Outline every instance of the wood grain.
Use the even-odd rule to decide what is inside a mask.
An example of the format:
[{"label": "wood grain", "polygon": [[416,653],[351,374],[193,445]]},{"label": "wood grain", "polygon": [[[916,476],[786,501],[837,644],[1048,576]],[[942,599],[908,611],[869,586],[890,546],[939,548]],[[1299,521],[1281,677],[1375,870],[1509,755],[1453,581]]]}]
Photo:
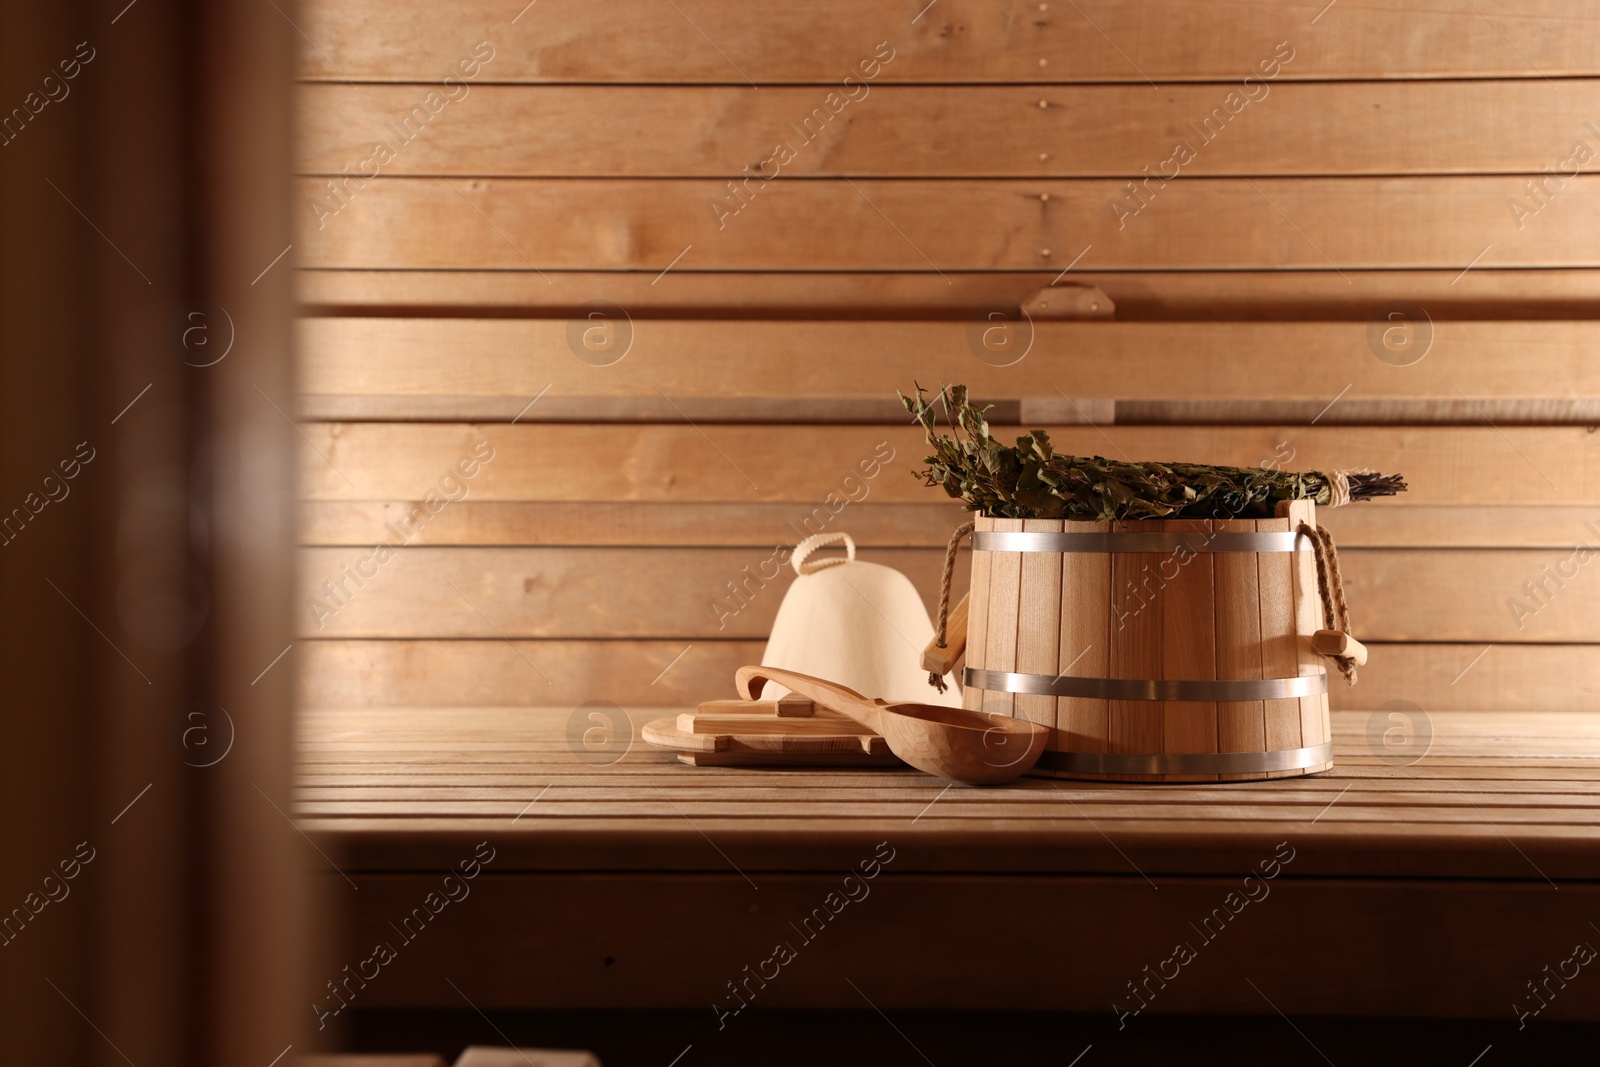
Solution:
[{"label": "wood grain", "polygon": [[[586,503],[478,501],[469,498],[446,507],[416,532],[412,545],[474,545],[771,547],[794,543],[806,537],[805,512],[785,503],[597,502]],[[942,547],[966,515],[958,503],[876,504],[869,499],[842,510],[837,522],[861,544],[876,547]],[[303,502],[300,525],[302,543],[310,545],[371,545],[394,536],[384,523],[398,523],[413,507],[406,501]]]},{"label": "wood grain", "polygon": [[[477,86],[408,141],[396,129],[422,95],[415,85],[312,84],[301,88],[302,125],[294,168],[304,175],[339,175],[346,166],[357,173],[377,142],[390,145],[396,156],[381,169],[388,176],[512,177],[745,177],[745,168],[786,177],[1140,177],[1143,167],[1168,174],[1175,144],[1185,143],[1196,153],[1180,170],[1186,176],[1532,173],[1565,157],[1575,136],[1596,139],[1583,125],[1598,118],[1589,82],[1510,81],[1280,84],[1219,125],[1213,111],[1234,86],[1170,85],[1154,93],[1148,85],[954,86],[879,86],[850,106],[843,121],[800,126],[824,94],[814,87],[773,86],[752,94],[747,86]],[[781,143],[792,151],[791,162],[762,165]]]},{"label": "wood grain", "polygon": [[[1257,556],[1259,590],[1259,628],[1261,635],[1262,674],[1264,678],[1292,678],[1299,675],[1296,602],[1296,568],[1294,556],[1287,553],[1265,553]],[[1293,698],[1264,700],[1265,739],[1268,750],[1291,750],[1305,746],[1299,702]],[[1258,529],[1264,532],[1288,532],[1291,527],[1287,518],[1256,520]],[[1290,777],[1298,772],[1271,772],[1275,777]]]},{"label": "wood grain", "polygon": [[[1326,563],[1329,602],[1325,602],[1321,589],[1323,579],[1309,544],[1302,543],[1303,549],[1292,554],[1294,570],[1293,586],[1298,674],[1302,676],[1321,674],[1327,676],[1330,691],[1335,684],[1347,684],[1327,659],[1316,653],[1310,644],[1310,636],[1327,625],[1327,615],[1334,596],[1331,557]],[[1301,744],[1307,748],[1330,741],[1328,720],[1329,706],[1326,695],[1299,697],[1301,725]],[[1291,530],[1298,532],[1305,526],[1316,530],[1318,519],[1316,506],[1308,500],[1281,501],[1277,511],[1288,518]]]},{"label": "wood grain", "polygon": [[631,398],[650,401],[656,418],[672,419],[677,398],[776,399],[824,397],[830,403],[878,400],[890,416],[897,390],[910,390],[912,380],[963,381],[977,397],[1061,403],[1063,386],[1074,399],[1170,399],[1181,381],[1184,401],[1294,399],[1308,403],[1306,422],[1346,392],[1353,401],[1439,399],[1469,403],[1488,398],[1586,398],[1600,395],[1600,321],[1414,323],[1430,337],[1419,361],[1401,368],[1379,358],[1381,330],[1357,323],[1015,323],[1016,342],[1028,355],[1013,366],[993,367],[979,359],[972,323],[632,320],[614,308],[605,313],[629,339],[625,358],[603,369],[582,361],[575,332],[586,320],[313,318],[300,321],[300,391],[311,396],[394,396],[406,403],[445,397],[507,397],[514,412],[547,387],[552,395],[524,415],[533,420],[561,417],[553,405],[576,398]]},{"label": "wood grain", "polygon": [[[303,549],[299,597],[303,636],[493,637],[497,629],[512,637],[636,637],[731,638],[764,636],[793,573],[769,563],[774,549],[706,548],[406,548],[380,567],[369,547]],[[1577,563],[1571,551],[1379,549],[1348,549],[1340,553],[1358,640],[1580,643],[1600,632],[1600,575]],[[988,617],[970,635],[988,634],[981,666],[1014,671],[1020,553],[994,553],[988,561],[991,602]],[[944,552],[934,548],[882,549],[864,547],[859,557],[895,567],[911,577],[931,612],[936,605]],[[1142,601],[1165,596],[1167,572],[1190,570],[1194,563],[1157,572],[1160,557],[1141,561],[1127,576],[1145,587]],[[1313,571],[1307,573],[1309,591],[1306,636],[1323,627]],[[967,586],[967,568],[958,560],[951,595],[958,600]],[[1564,566],[1577,575],[1563,582],[1556,571]],[[1179,629],[1197,627],[1186,610]]]},{"label": "wood grain", "polygon": [[[1164,642],[1166,603],[1155,585],[1155,575],[1164,556],[1152,553],[1124,553],[1111,555],[1111,612],[1108,677],[1124,679],[1157,679],[1163,677],[1165,647]],[[1108,751],[1131,754],[1164,754],[1164,708],[1158,701],[1108,700]],[[1111,525],[1112,532],[1136,532],[1143,529],[1142,523],[1118,521]],[[1080,600],[1075,606],[1080,613],[1098,613],[1098,605]]]},{"label": "wood grain", "polygon": [[[1136,400],[1114,402],[1115,420],[1127,424],[1173,425],[1192,424],[1312,424],[1334,426],[1379,425],[1494,425],[1498,426],[1593,425],[1600,423],[1600,398],[1563,398],[1471,399],[1460,393],[1454,398],[1431,399],[1349,398],[1348,394],[1336,403],[1318,401]],[[350,409],[330,404],[328,409],[341,418]],[[463,417],[491,417],[489,411],[480,416],[469,408]],[[364,417],[358,407],[350,417]],[[379,411],[369,417],[383,417]]]},{"label": "wood grain", "polygon": [[[1258,555],[1237,553],[1221,553],[1213,556],[1215,598],[1214,609],[1215,677],[1222,679],[1263,679],[1262,623],[1260,601],[1262,594],[1258,573]],[[1219,702],[1217,706],[1217,750],[1224,752],[1267,751],[1264,700]],[[1220,533],[1258,533],[1256,520],[1218,520],[1214,528]],[[1221,774],[1219,780],[1237,780],[1248,776]]]},{"label": "wood grain", "polygon": [[[569,548],[565,549],[406,549],[380,567],[370,549],[304,549],[299,601],[303,636],[449,637],[724,638],[766,637],[793,576],[792,569],[778,565],[771,550]],[[943,554],[933,550],[862,550],[857,558],[900,569],[922,592],[929,611],[936,606]],[[957,573],[951,585],[957,599],[967,588],[966,574]]]},{"label": "wood grain", "polygon": [[[299,695],[302,705],[372,707],[566,704],[569,708],[591,699],[606,699],[626,706],[653,707],[735,696],[731,677],[739,666],[760,661],[762,640],[533,640],[341,639],[299,641],[291,654],[299,659]],[[1455,708],[1515,715],[1545,709],[1563,711],[1591,710],[1600,687],[1600,655],[1593,644],[1378,644],[1356,687],[1331,686],[1330,701],[1335,708],[1370,711],[1397,699],[1427,709]],[[1104,736],[1104,703],[1064,699],[1058,726],[1076,746]],[[1074,647],[1063,663],[1084,652],[1072,672],[1084,676],[1106,676],[1096,662],[1106,645],[1085,641],[1090,648]],[[1092,596],[1081,578],[1076,588]],[[1109,575],[1100,589],[1109,596]]]},{"label": "wood grain", "polygon": [[[1113,578],[1113,556],[1089,553],[1063,553],[1060,558],[1063,606],[1058,656],[1060,672],[1075,677],[1110,677],[1115,609]],[[1057,735],[1050,747],[1060,751],[1105,752],[1110,734],[1110,702],[1101,698],[1057,697],[1056,701]],[[1100,523],[1066,520],[1063,533],[1100,532]]]},{"label": "wood grain", "polygon": [[1236,0],[1197,7],[1178,0],[1155,0],[1132,9],[1113,0],[1078,0],[1077,10],[950,0],[923,16],[915,5],[826,0],[774,14],[723,0],[683,0],[676,7],[634,0],[597,9],[578,0],[545,0],[540,9],[519,14],[492,0],[470,0],[442,8],[420,0],[323,0],[304,11],[301,77],[324,81],[439,82],[482,39],[495,49],[479,77],[494,82],[718,83],[736,86],[812,81],[834,89],[885,41],[895,53],[870,82],[1043,82],[1058,80],[1148,83],[1197,80],[1239,82],[1286,41],[1278,80],[1576,76],[1599,74],[1600,31],[1591,17],[1558,0],[1519,5],[1509,0],[1478,0],[1478,12],[1441,0],[1419,0],[1400,9],[1379,0],[1343,0],[1338,17],[1321,17],[1315,1],[1267,6]]},{"label": "wood grain", "polygon": [[[1323,513],[1342,549],[1358,637],[1377,642],[1355,690],[1335,680],[1334,707],[1592,708],[1600,613],[1573,545],[1600,542],[1600,465],[1591,426],[1600,419],[1598,179],[1547,181],[1580,142],[1600,143],[1593,93],[1600,19],[1561,1],[1458,0],[1147,3],[864,5],[838,0],[761,12],[719,0],[544,2],[519,12],[480,0],[440,8],[412,0],[317,0],[295,15],[304,40],[296,202],[303,321],[298,360],[303,540],[303,695],[336,703],[575,704],[591,698],[658,706],[727,694],[732,668],[756,658],[784,581],[758,582],[750,606],[711,606],[725,582],[811,531],[846,528],[934,595],[938,552],[961,513],[906,475],[926,449],[892,400],[912,379],[964,381],[998,404],[995,425],[1049,425],[1058,450],[1136,458],[1402,471],[1413,486],[1402,502]],[[1031,324],[1029,357],[1005,369],[974,359],[969,323],[996,308],[1040,307],[1058,279],[1100,286],[1119,322]],[[1111,675],[1109,616],[1070,612],[1052,649],[991,627],[976,646],[985,658],[1080,673]],[[1292,573],[1232,573],[1232,557],[1210,557],[1216,645],[1182,671],[1275,673],[1241,650],[1271,622],[1220,592],[1225,580],[1293,589]],[[626,308],[627,356],[606,368],[581,361],[569,335],[599,300]],[[1425,306],[1432,346],[1420,363],[1392,367],[1373,352],[1371,333]],[[1027,558],[983,555],[974,568],[1026,612],[1050,613]],[[1211,144],[1195,127],[1274,49],[1292,55]],[[1104,722],[1107,702],[1002,697],[1008,707],[1072,733]],[[1053,573],[1057,605],[1112,602],[1111,565],[1076,573],[1069,561]],[[1217,747],[1297,747],[1263,734],[1264,704],[1218,712]],[[467,91],[402,138],[395,129],[479,41],[480,71],[454,73]],[[408,546],[363,582],[344,576],[380,543]],[[746,177],[782,140],[795,148],[778,181]],[[1199,149],[1176,180],[1149,179],[1182,139]],[[398,138],[378,177],[350,179],[379,142]],[[1194,626],[1182,578],[1162,630]],[[324,580],[345,584],[336,614],[311,608]],[[471,478],[450,475],[480,441],[493,454]]]},{"label": "wood grain", "polygon": [[[1370,623],[1385,641],[1431,641],[1565,642],[1594,640],[1600,633],[1600,573],[1593,573],[1591,553],[1568,546],[1561,550],[1443,551],[1430,560],[1426,549],[1392,551],[1358,550],[1340,553],[1357,638]],[[1573,544],[1600,548],[1600,538],[1580,527]]]},{"label": "wood grain", "polygon": [[568,705],[569,709],[596,698],[628,707],[692,705],[707,699],[735,698],[734,673],[741,665],[760,663],[765,639],[755,640],[684,641],[607,639],[603,640],[316,640],[301,642],[292,654],[299,657],[298,694],[302,705],[394,706],[495,705],[505,706]]},{"label": "wood grain", "polygon": [[551,870],[697,871],[738,877],[729,860],[751,874],[854,866],[843,854],[894,833],[897,872],[1008,871],[1115,875],[1140,885],[1138,872],[1226,873],[1255,865],[1251,853],[1291,837],[1298,855],[1285,880],[1323,875],[1501,877],[1549,888],[1540,876],[1579,880],[1592,871],[1592,844],[1600,834],[1600,731],[1583,713],[1528,713],[1510,741],[1499,713],[1434,711],[1435,749],[1418,764],[1396,768],[1367,746],[1365,713],[1335,715],[1339,768],[1332,776],[1257,783],[1141,785],[1023,780],[1005,789],[952,791],[930,807],[943,784],[910,771],[697,771],[677,765],[671,755],[635,746],[606,767],[576,760],[567,742],[569,708],[313,711],[306,719],[298,805],[312,835],[339,834],[352,871],[433,869],[452,835],[494,839],[499,872]]},{"label": "wood grain", "polygon": [[[794,522],[811,513],[831,492],[843,499],[845,476],[859,477],[858,464],[879,454],[880,442],[893,452],[861,500],[926,504],[937,495],[905,473],[926,451],[921,431],[908,427],[587,426],[307,423],[299,475],[302,498],[326,501],[419,500],[483,440],[496,452],[467,486],[473,501],[619,502],[800,502]],[[1127,458],[1256,465],[1292,451],[1291,469],[1368,469],[1403,472],[1410,482],[1407,504],[1600,505],[1600,438],[1582,428],[1470,427],[1400,428],[1262,427],[1046,427],[1058,452]]]},{"label": "wood grain", "polygon": [[[973,549],[970,553],[970,587],[968,617],[967,650],[964,666],[975,669],[989,669],[988,635],[992,619],[991,612],[990,583],[995,553]],[[972,710],[987,710],[990,694],[976,687],[963,685],[963,706]],[[988,532],[994,529],[995,520],[977,513],[973,518],[976,532]],[[958,561],[957,574],[961,570]]]},{"label": "wood grain", "polygon": [[[1091,270],[1394,269],[1489,267],[1595,267],[1600,259],[1582,235],[1600,225],[1600,177],[1572,177],[1552,205],[1520,229],[1506,202],[1521,191],[1513,177],[1187,179],[1139,198],[1115,179],[771,181],[738,200],[716,179],[611,179],[601,200],[585,179],[451,179],[379,177],[341,200],[330,195],[325,179],[301,178],[294,185],[302,226],[296,253],[301,264],[314,268],[613,270],[895,270],[1037,270],[1055,263],[1064,268],[1088,248],[1081,265]],[[984,219],[984,226],[950,226],[951,218]]]},{"label": "wood grain", "polygon": [[[1018,553],[1020,589],[1018,606],[1016,672],[1054,677],[1059,673],[1060,638],[1065,614],[1063,607],[1063,565],[1060,556],[1050,553]],[[1014,714],[1055,729],[1057,725],[1057,697],[1019,694],[1013,697]],[[1050,520],[1023,520],[1020,529],[1029,532],[1061,530],[1062,523]],[[1047,747],[1059,748],[1059,740],[1053,740]]]},{"label": "wood grain", "polygon": [[[807,528],[795,522],[795,507],[784,503],[604,502],[475,501],[469,497],[436,514],[412,539],[415,545],[477,545],[769,547],[797,540]],[[1569,550],[1588,533],[1584,522],[1599,521],[1594,506],[1431,506],[1389,503],[1324,510],[1319,518],[1342,548],[1532,548]],[[869,499],[843,511],[840,521],[860,543],[877,547],[943,547],[951,531],[968,516],[956,502],[878,504]],[[405,501],[306,501],[301,504],[301,542],[310,545],[371,545],[392,535],[383,523],[400,521],[413,505]]]},{"label": "wood grain", "polygon": [[[1011,552],[989,552],[989,573],[987,579],[987,598],[986,653],[982,664],[986,669],[1009,673],[1018,671],[1018,652],[1020,647],[1022,554]],[[983,694],[982,710],[1002,715],[1016,715],[1016,697],[1009,692],[989,691]],[[1024,520],[997,518],[990,521],[989,529],[995,532],[1022,532]]]},{"label": "wood grain", "polygon": [[[1158,557],[1159,597],[1162,601],[1162,669],[1159,678],[1175,680],[1214,680],[1217,676],[1217,649],[1219,637],[1215,624],[1216,603],[1221,594],[1216,577],[1216,561],[1228,554],[1196,553],[1187,557],[1174,553]],[[1228,751],[1219,747],[1219,706],[1216,702],[1166,701],[1158,703],[1162,719],[1163,753],[1199,753]],[[1214,524],[1204,520],[1164,520],[1158,524],[1162,532],[1209,534]],[[1167,780],[1216,781],[1216,774],[1189,776],[1167,776]]]}]

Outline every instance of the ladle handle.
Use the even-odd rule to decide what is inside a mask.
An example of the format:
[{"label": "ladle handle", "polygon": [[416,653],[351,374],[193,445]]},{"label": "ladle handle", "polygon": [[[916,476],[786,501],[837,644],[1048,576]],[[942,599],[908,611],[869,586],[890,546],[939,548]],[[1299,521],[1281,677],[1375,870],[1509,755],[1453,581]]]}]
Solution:
[{"label": "ladle handle", "polygon": [[773,667],[759,666],[746,666],[738,669],[735,678],[740,694],[748,700],[757,700],[765,682],[770,681],[786,687],[820,705],[839,711],[881,735],[881,706],[845,686],[808,675]]}]

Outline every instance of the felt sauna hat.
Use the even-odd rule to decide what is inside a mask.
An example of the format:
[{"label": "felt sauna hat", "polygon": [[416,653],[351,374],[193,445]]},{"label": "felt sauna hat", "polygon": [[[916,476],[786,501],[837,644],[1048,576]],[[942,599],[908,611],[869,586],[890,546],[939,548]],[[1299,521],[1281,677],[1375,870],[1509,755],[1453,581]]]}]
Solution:
[{"label": "felt sauna hat", "polygon": [[[783,598],[760,665],[784,668],[841,684],[870,698],[961,707],[960,694],[949,675],[945,693],[934,692],[920,663],[922,650],[933,637],[933,626],[921,597],[907,576],[888,566],[857,560],[854,540],[845,532],[835,532],[810,536],[794,548],[790,561],[797,575]],[[846,555],[812,560],[816,548],[842,543]]]}]

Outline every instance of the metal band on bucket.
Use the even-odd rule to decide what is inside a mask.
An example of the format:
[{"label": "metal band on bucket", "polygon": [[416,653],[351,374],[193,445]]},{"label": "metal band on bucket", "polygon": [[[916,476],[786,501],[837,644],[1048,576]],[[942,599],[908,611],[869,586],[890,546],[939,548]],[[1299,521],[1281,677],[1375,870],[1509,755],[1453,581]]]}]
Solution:
[{"label": "metal band on bucket", "polygon": [[1046,750],[1041,755],[1036,766],[1041,769],[1084,774],[1150,775],[1259,773],[1302,769],[1330,762],[1333,757],[1333,744],[1327,743],[1298,749],[1251,752],[1166,754],[1119,754],[1057,751]]},{"label": "metal band on bucket", "polygon": [[973,549],[984,551],[1039,553],[1169,553],[1184,548],[1195,553],[1246,553],[1291,552],[1295,550],[1298,534],[1294,532],[1163,532],[1143,533],[977,531],[973,536]]},{"label": "metal band on bucket", "polygon": [[969,667],[964,670],[963,685],[982,690],[1037,695],[1128,700],[1214,702],[1266,700],[1315,696],[1328,692],[1326,672],[1285,678],[1224,680],[1175,680],[1107,678],[1001,672]]}]

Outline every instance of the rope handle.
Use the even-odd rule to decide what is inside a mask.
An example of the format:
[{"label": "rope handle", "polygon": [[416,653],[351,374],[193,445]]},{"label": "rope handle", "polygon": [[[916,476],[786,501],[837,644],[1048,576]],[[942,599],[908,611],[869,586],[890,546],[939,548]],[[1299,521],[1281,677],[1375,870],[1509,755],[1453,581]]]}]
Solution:
[{"label": "rope handle", "polygon": [[[975,521],[967,521],[956,528],[947,545],[941,582],[936,625],[936,644],[939,649],[947,648],[950,591],[956,557],[961,541],[975,530]],[[941,694],[947,689],[942,673],[930,670],[928,681]]]},{"label": "rope handle", "polygon": [[[1347,600],[1336,547],[1330,532],[1320,527],[1314,527],[1302,521],[1298,524],[1297,532],[1310,538],[1316,565],[1319,596],[1322,604],[1325,628],[1352,637]],[[1357,661],[1349,656],[1337,655],[1331,657],[1349,685],[1357,684]]]},{"label": "rope handle", "polygon": [[[798,575],[810,574],[822,569],[854,561],[856,553],[855,543],[848,533],[841,531],[816,534],[801,541],[793,550],[791,556],[791,563]],[[843,543],[846,555],[839,557],[830,557],[819,559],[807,565],[808,559],[815,550],[827,545]]]}]

